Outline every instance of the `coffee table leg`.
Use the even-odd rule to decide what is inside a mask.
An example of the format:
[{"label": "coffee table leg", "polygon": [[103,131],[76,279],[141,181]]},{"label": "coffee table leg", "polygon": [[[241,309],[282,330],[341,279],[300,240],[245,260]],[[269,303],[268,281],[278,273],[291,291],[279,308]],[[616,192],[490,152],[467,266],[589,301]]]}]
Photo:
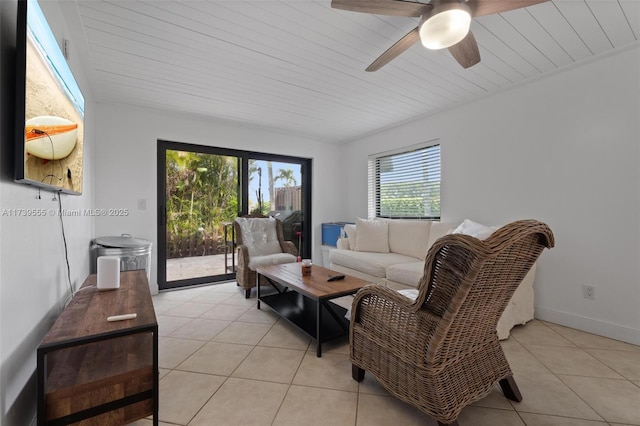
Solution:
[{"label": "coffee table leg", "polygon": [[317,329],[316,333],[317,347],[317,357],[321,357],[321,336],[322,314],[322,305],[319,299],[317,302]]}]

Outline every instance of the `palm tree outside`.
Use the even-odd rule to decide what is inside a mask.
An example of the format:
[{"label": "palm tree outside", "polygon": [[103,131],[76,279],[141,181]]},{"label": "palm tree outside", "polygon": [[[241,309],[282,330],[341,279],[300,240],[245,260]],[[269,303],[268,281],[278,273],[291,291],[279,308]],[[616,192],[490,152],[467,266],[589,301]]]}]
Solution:
[{"label": "palm tree outside", "polygon": [[296,186],[297,182],[294,176],[293,175],[294,171],[291,169],[280,169],[279,174],[274,178],[274,182],[280,180],[284,181],[284,186],[287,187]]}]

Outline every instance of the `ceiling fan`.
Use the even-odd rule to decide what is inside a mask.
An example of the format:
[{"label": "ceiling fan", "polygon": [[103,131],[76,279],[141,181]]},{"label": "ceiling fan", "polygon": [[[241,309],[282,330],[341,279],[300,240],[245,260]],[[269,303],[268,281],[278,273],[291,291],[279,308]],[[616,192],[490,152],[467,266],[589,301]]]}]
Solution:
[{"label": "ceiling fan", "polygon": [[545,2],[550,0],[432,0],[426,3],[407,0],[332,0],[331,7],[344,10],[382,15],[413,17],[421,17],[419,25],[403,37],[367,67],[366,71],[376,71],[388,63],[420,40],[427,49],[440,49],[447,48],[452,55],[464,68],[468,68],[480,62],[480,56],[477,43],[472,33],[469,29],[472,17],[501,13]]}]

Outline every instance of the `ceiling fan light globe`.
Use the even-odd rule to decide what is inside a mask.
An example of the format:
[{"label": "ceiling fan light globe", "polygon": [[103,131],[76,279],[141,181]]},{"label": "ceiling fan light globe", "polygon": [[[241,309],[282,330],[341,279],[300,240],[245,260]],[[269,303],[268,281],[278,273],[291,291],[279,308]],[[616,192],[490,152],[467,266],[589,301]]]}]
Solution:
[{"label": "ceiling fan light globe", "polygon": [[458,4],[454,7],[446,10],[440,10],[434,9],[433,13],[423,17],[419,27],[420,40],[425,47],[431,49],[440,49],[447,48],[461,41],[469,32],[471,20],[471,16],[465,4]]}]

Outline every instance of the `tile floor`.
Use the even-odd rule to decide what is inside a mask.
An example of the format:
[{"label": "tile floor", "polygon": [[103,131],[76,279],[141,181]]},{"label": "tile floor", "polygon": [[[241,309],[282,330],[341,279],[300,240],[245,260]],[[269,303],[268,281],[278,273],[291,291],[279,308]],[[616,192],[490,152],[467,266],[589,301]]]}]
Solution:
[{"label": "tile floor", "polygon": [[[361,384],[352,381],[347,339],[323,345],[323,358],[315,357],[315,343],[266,309],[256,310],[254,297],[245,299],[234,282],[162,293],[153,298],[159,325],[160,401],[160,420],[162,425],[313,425],[334,426],[417,425],[436,426],[436,422],[412,407],[392,397],[367,374]],[[497,387],[488,397],[466,408],[459,419],[460,426],[511,425],[552,426],[640,425],[640,347],[586,333],[550,323],[535,320],[512,330],[511,337],[502,344],[524,398],[519,404],[508,401]],[[148,426],[152,422],[147,419],[135,423],[136,426]]]}]

